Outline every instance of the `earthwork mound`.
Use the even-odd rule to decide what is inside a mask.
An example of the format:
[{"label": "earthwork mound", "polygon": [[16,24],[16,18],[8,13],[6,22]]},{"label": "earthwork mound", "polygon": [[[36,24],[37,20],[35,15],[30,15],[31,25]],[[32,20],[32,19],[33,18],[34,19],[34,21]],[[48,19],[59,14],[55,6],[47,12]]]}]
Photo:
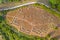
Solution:
[{"label": "earthwork mound", "polygon": [[15,10],[9,11],[6,16],[6,20],[7,19],[9,24],[10,24],[16,28],[18,29],[18,31],[22,32],[29,35],[33,35],[37,36],[44,37],[51,32],[54,31],[54,27],[58,27],[59,23],[60,25],[60,20],[59,22],[60,18],[59,20],[58,17],[55,16],[50,13],[44,9],[43,9],[38,6],[30,5],[26,5],[28,6],[21,7]]}]

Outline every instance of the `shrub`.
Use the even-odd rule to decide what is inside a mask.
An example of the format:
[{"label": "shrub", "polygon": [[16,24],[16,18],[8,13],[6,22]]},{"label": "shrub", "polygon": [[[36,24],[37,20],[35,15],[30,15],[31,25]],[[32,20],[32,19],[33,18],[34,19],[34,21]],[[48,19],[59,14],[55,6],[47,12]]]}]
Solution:
[{"label": "shrub", "polygon": [[49,2],[52,8],[54,8],[60,11],[60,0],[49,0]]}]

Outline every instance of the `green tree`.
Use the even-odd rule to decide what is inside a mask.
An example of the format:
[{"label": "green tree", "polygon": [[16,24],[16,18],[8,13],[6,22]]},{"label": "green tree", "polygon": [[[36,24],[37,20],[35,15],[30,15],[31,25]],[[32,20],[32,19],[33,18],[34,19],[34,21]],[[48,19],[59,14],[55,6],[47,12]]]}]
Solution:
[{"label": "green tree", "polygon": [[50,3],[52,8],[54,8],[60,11],[60,0],[49,0]]}]

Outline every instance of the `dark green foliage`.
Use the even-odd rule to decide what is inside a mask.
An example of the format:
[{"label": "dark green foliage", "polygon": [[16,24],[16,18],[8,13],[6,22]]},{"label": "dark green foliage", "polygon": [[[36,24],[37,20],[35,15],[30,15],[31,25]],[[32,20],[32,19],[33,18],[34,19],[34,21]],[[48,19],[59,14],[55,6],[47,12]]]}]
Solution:
[{"label": "dark green foliage", "polygon": [[58,10],[59,12],[60,10],[60,0],[49,0],[50,3],[52,8],[54,8]]},{"label": "dark green foliage", "polygon": [[4,19],[2,18],[4,17],[0,16],[0,22]]}]

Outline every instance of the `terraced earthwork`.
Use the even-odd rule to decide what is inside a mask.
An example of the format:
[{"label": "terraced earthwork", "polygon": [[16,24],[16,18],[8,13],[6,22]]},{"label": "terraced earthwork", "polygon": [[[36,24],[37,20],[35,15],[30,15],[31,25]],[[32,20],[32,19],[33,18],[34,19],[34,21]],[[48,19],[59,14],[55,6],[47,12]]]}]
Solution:
[{"label": "terraced earthwork", "polygon": [[54,15],[53,15],[49,12],[44,9],[43,9],[38,6],[34,6],[34,3],[33,5],[29,5],[19,8],[15,10],[9,11],[6,16],[6,20],[7,19],[9,24],[10,24],[16,28],[18,29],[18,31],[22,32],[29,35],[33,35],[43,37],[47,36],[50,32],[55,31],[54,28],[54,27],[58,27],[58,24],[60,24],[60,20],[59,22],[60,19]]}]

